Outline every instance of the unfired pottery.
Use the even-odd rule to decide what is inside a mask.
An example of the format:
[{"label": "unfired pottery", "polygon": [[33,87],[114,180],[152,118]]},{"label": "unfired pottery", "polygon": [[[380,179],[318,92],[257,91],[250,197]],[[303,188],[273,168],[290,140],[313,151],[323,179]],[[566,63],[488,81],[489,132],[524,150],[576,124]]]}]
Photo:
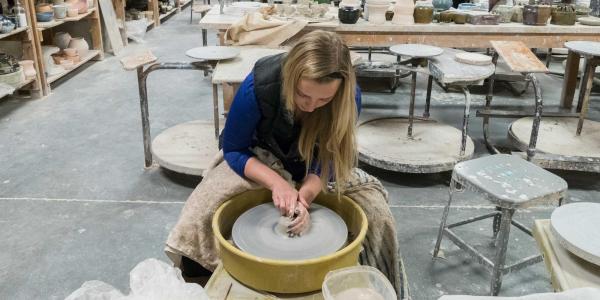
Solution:
[{"label": "unfired pottery", "polygon": [[39,13],[53,12],[53,9],[51,4],[46,3],[43,3],[36,5],[36,12]]},{"label": "unfired pottery", "polygon": [[68,47],[71,40],[72,39],[69,33],[65,32],[59,32],[55,34],[53,38],[53,44],[61,49],[64,49]]},{"label": "unfired pottery", "polygon": [[523,6],[519,5],[515,6],[514,6],[512,10],[513,12],[511,19],[512,22],[521,23],[523,22]]},{"label": "unfired pottery", "polygon": [[551,19],[551,23],[557,25],[565,25],[570,26],[576,24],[576,14],[574,6],[568,5],[561,5],[556,7],[552,8]]},{"label": "unfired pottery", "polygon": [[551,6],[545,5],[525,5],[523,12],[523,24],[528,25],[543,26],[547,25],[549,19],[551,15]]},{"label": "unfired pottery", "polygon": [[68,6],[66,5],[54,5],[53,7],[54,13],[54,17],[57,19],[63,19],[67,16],[67,12]]},{"label": "unfired pottery", "polygon": [[32,60],[21,60],[23,61],[19,61],[19,66],[20,64],[23,69],[24,74],[26,78],[27,79],[31,79],[36,77],[37,73],[34,66],[34,61]]},{"label": "unfired pottery", "polygon": [[414,24],[414,2],[411,0],[396,0],[396,4],[394,6],[394,15],[392,19],[392,24],[403,25],[407,25]]},{"label": "unfired pottery", "polygon": [[78,55],[77,49],[71,48],[66,48],[62,50],[64,51],[62,52],[64,52],[66,56],[72,57]]},{"label": "unfired pottery", "polygon": [[369,12],[368,19],[369,23],[376,24],[384,24],[386,20],[385,15],[387,10],[389,6],[388,4],[383,5],[371,4],[366,4],[367,8]]},{"label": "unfired pottery", "polygon": [[500,16],[500,22],[503,23],[510,23],[512,18],[513,12],[513,7],[508,5],[496,5],[492,11],[492,13]]},{"label": "unfired pottery", "polygon": [[77,8],[68,8],[67,11],[67,16],[70,17],[77,17],[79,13],[79,9]]},{"label": "unfired pottery", "polygon": [[86,56],[89,49],[89,44],[84,40],[86,39],[79,37],[75,38],[72,38],[68,44],[68,48],[72,48],[76,49],[79,54],[82,58]]}]

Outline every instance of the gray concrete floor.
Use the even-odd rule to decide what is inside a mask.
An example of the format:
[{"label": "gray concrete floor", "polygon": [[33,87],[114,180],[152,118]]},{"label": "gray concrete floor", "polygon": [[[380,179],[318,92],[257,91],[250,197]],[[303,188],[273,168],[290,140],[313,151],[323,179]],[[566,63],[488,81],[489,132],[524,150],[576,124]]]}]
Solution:
[{"label": "gray concrete floor", "polygon": [[[57,85],[48,98],[32,101],[15,98],[0,99],[0,237],[3,249],[0,253],[0,299],[62,299],[87,280],[99,279],[128,292],[129,271],[144,258],[155,257],[168,261],[162,250],[167,235],[177,218],[183,203],[199,179],[175,176],[158,168],[144,170],[139,106],[135,73],[122,70],[117,57],[109,56],[103,61],[94,63]],[[391,206],[398,225],[398,236],[414,299],[435,299],[444,294],[487,294],[489,275],[464,253],[448,243],[442,244],[446,259],[431,262],[431,253],[447,192],[449,173],[426,175],[397,174],[364,166],[366,170],[378,176],[389,191]],[[150,111],[153,135],[178,123],[198,119],[211,119],[211,91],[209,80],[196,71],[162,71],[149,76]],[[187,61],[183,51],[201,45],[200,28],[189,24],[189,11],[185,10],[162,26],[148,33],[145,44],[130,44],[123,56],[148,47],[162,61]],[[501,291],[501,295],[520,295],[551,290],[548,274],[542,263],[507,276]],[[405,83],[395,94],[365,94],[362,118],[383,115],[407,114],[408,90]],[[572,172],[559,172],[570,184],[569,201],[600,201],[600,179],[598,175]],[[460,127],[462,95],[445,93],[436,86],[432,106],[432,118]],[[471,216],[492,209],[490,205],[472,193],[458,195],[450,220]],[[462,229],[463,235],[484,251],[489,251],[491,223],[480,222]],[[533,240],[513,231],[509,253],[509,261],[538,251]],[[561,78],[541,75],[547,109],[556,108],[560,94]],[[498,89],[496,102],[508,106],[531,106],[532,90],[516,100],[506,90]],[[533,219],[549,217],[553,207],[536,207],[517,212],[517,218],[531,225]],[[472,117],[470,135],[476,143],[476,155],[488,155],[482,144],[481,120]],[[493,122],[493,138],[500,144],[504,143],[509,119]],[[425,78],[419,77],[417,110],[422,110]],[[474,108],[482,107],[483,95],[474,95]],[[592,105],[592,115],[597,115],[600,106],[596,100]],[[211,32],[211,44],[216,43]]]}]

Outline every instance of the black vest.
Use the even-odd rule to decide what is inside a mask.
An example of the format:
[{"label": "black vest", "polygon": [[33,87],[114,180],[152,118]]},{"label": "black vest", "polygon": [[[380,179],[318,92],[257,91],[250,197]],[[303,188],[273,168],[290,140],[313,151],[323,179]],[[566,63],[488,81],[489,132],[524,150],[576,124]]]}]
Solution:
[{"label": "black vest", "polygon": [[259,59],[256,63],[253,70],[254,76],[254,91],[262,115],[256,130],[256,141],[258,146],[269,151],[277,157],[283,164],[285,169],[292,174],[293,179],[297,181],[302,180],[306,172],[305,162],[302,159],[298,150],[298,142],[301,128],[299,124],[295,124],[293,116],[285,107],[285,100],[281,93],[282,80],[281,75],[282,64],[286,54],[278,54]]}]

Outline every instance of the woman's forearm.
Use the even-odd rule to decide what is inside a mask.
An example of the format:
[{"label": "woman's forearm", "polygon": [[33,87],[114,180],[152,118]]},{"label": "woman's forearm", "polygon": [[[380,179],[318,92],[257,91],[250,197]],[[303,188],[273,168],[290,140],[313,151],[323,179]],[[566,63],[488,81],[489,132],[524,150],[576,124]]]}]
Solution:
[{"label": "woman's forearm", "polygon": [[305,178],[303,182],[299,191],[299,195],[307,203],[304,203],[310,206],[312,202],[322,190],[322,185],[320,177],[317,174],[309,173]]},{"label": "woman's forearm", "polygon": [[270,168],[254,157],[251,157],[246,163],[244,170],[244,175],[251,180],[272,191],[277,185],[288,184],[280,175]]}]

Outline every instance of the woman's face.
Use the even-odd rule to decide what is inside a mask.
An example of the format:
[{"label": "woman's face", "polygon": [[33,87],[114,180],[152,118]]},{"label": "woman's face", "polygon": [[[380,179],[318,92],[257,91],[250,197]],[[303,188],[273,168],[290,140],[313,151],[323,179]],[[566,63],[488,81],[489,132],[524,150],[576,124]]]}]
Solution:
[{"label": "woman's face", "polygon": [[298,109],[303,112],[311,112],[325,105],[331,101],[335,95],[341,83],[341,79],[335,79],[326,83],[320,83],[312,79],[300,79],[296,89],[296,96],[294,99],[295,104]]}]

